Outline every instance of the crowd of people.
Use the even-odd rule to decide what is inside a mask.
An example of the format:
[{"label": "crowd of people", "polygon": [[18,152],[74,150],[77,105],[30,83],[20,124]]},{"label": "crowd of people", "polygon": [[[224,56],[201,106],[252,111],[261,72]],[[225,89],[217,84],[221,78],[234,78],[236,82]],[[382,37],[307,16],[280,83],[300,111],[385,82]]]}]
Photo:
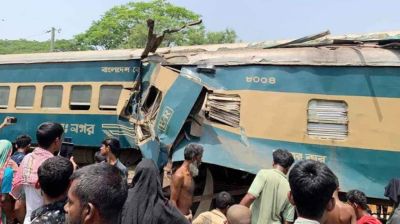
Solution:
[{"label": "crowd of people", "polygon": [[[60,124],[46,121],[37,128],[36,137],[37,147],[30,152],[31,136],[20,135],[15,141],[15,149],[13,154],[13,144],[8,140],[0,140],[0,173],[1,189],[0,224],[13,223],[38,223],[53,224],[57,223],[78,224],[161,224],[165,223],[176,224],[261,224],[290,223],[301,224],[305,223],[316,224],[344,223],[371,224],[381,223],[378,219],[371,215],[366,195],[358,190],[352,190],[347,193],[345,202],[340,201],[338,194],[339,190],[339,180],[325,163],[312,160],[302,160],[295,163],[293,156],[288,150],[277,149],[272,153],[273,163],[271,169],[263,169],[258,172],[247,192],[240,200],[236,200],[230,193],[223,191],[215,196],[214,209],[202,213],[194,218],[192,211],[195,185],[194,178],[198,175],[204,150],[201,145],[192,143],[187,145],[184,151],[184,161],[172,176],[170,197],[168,198],[162,188],[160,170],[152,160],[142,159],[136,167],[132,182],[128,184],[128,170],[118,158],[120,151],[119,140],[112,138],[105,139],[95,157],[96,163],[79,168],[75,163],[73,157],[69,159],[58,155],[63,141],[64,131]],[[395,209],[388,223],[400,223],[399,201],[400,179],[395,179],[390,182],[385,193],[395,205]],[[0,129],[8,125],[9,121],[7,117],[1,125]]]}]

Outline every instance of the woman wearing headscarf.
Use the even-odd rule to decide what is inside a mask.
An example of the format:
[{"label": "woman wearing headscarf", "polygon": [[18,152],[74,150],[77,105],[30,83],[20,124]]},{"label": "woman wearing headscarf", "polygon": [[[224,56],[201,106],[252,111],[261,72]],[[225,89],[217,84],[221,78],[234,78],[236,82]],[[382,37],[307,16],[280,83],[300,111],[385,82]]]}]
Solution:
[{"label": "woman wearing headscarf", "polygon": [[384,196],[388,197],[390,201],[393,205],[393,210],[388,221],[387,220],[386,224],[396,224],[400,223],[400,205],[399,207],[400,201],[400,179],[398,178],[393,178],[393,180],[392,178],[386,187],[385,186],[385,191]]},{"label": "woman wearing headscarf", "polygon": [[188,222],[182,214],[173,206],[169,204],[169,200],[164,197],[162,190],[157,167],[152,160],[143,159],[136,168],[136,173],[132,181],[133,187],[129,189],[128,196],[122,211],[122,224],[177,224],[188,224]]},{"label": "woman wearing headscarf", "polygon": [[[0,181],[1,185],[2,201],[4,202],[4,198],[6,197],[7,193],[7,192],[11,187],[12,182],[13,170],[10,166],[10,164],[9,164],[12,152],[12,145],[10,141],[6,140],[0,140]],[[1,215],[0,224],[5,224],[6,222],[6,215],[5,215],[3,207],[6,203],[3,203],[2,202],[2,206],[0,209],[1,213],[0,214]]]}]

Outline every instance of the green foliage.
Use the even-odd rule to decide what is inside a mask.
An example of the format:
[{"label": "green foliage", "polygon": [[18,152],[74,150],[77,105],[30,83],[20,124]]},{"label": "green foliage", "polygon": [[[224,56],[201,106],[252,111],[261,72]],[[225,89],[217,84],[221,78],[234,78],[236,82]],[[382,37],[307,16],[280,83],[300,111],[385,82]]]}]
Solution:
[{"label": "green foliage", "polygon": [[226,29],[225,31],[219,32],[208,32],[206,35],[207,43],[212,44],[216,44],[231,43],[235,42],[237,36],[234,30],[230,29]]},{"label": "green foliage", "polygon": [[[185,8],[176,6],[164,0],[155,0],[148,2],[131,2],[127,4],[115,7],[106,12],[100,20],[93,22],[92,26],[84,33],[77,35],[75,38],[80,47],[92,47],[104,49],[129,48],[143,48],[147,40],[147,19],[153,19],[155,22],[155,32],[159,34],[164,30],[179,27],[190,22],[199,20],[201,16]],[[230,43],[235,41],[236,37],[236,33],[232,30],[227,30],[220,32],[213,32],[207,33],[203,25],[197,25],[197,26],[175,33],[166,36],[162,45],[164,46],[206,44],[209,43]]]},{"label": "green foliage", "polygon": [[[27,53],[31,53],[50,52],[50,41],[41,42],[39,41],[33,41],[22,39],[18,40],[0,40],[0,54],[14,54]],[[78,46],[74,40],[57,40],[55,43],[55,51],[69,51],[86,50],[91,49],[87,47],[83,49],[81,47],[83,46]]]},{"label": "green foliage", "polygon": [[[200,15],[184,8],[173,5],[166,0],[153,0],[149,2],[131,2],[124,5],[113,7],[104,14],[100,20],[94,21],[89,29],[85,32],[76,36],[71,40],[56,40],[55,47],[55,51],[72,51],[102,49],[135,48],[142,48],[146,45],[148,32],[147,23],[148,18],[155,20],[155,33],[161,35],[162,31],[179,27],[190,22],[197,21],[200,19]],[[213,44],[230,43],[235,42],[237,36],[234,30],[228,29],[218,32],[206,32],[204,25],[201,24],[196,26],[185,29],[179,32],[166,35],[161,46],[175,46],[190,45]],[[50,41],[32,41],[22,39],[18,40],[0,40],[0,54],[33,53],[46,52],[50,52]]]}]

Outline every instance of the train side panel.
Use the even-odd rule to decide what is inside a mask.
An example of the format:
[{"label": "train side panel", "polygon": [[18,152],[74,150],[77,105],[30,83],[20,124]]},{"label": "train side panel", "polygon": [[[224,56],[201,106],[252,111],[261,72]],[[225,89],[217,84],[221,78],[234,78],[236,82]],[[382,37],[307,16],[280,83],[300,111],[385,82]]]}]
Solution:
[{"label": "train side panel", "polygon": [[[398,115],[400,108],[400,76],[396,73],[400,70],[395,67],[360,67],[276,66],[253,66],[218,67],[214,75],[198,73],[192,66],[182,70],[182,73],[203,84],[208,91],[240,96],[240,124],[236,128],[206,117],[202,125],[202,135],[198,138],[192,138],[190,142],[199,142],[205,146],[203,161],[253,173],[262,168],[272,167],[272,151],[278,148],[285,148],[292,152],[296,159],[312,159],[327,163],[339,177],[342,190],[347,191],[355,188],[365,191],[367,195],[377,198],[383,198],[384,187],[391,178],[398,176],[400,153],[400,125],[400,119]],[[314,123],[309,112],[312,108],[313,102],[338,103],[345,105],[346,112],[341,127],[346,129],[336,138],[326,137],[323,130],[315,135],[310,131],[310,123]],[[184,147],[189,141],[184,140],[173,154],[173,161],[182,160]],[[187,89],[173,90],[184,94]]]}]

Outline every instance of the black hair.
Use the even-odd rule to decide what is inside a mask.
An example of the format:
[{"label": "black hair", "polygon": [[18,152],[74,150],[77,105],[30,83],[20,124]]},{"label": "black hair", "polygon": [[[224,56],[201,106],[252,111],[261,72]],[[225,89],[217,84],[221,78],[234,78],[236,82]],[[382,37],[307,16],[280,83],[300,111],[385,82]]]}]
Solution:
[{"label": "black hair", "polygon": [[292,154],[288,151],[284,149],[278,149],[273,152],[273,161],[274,163],[279,165],[286,169],[290,168],[290,167],[294,162],[294,158]]},{"label": "black hair", "polygon": [[324,164],[320,162],[311,160],[302,160],[294,165],[289,174],[289,182],[294,202],[299,215],[306,218],[319,220],[324,213],[327,205],[331,199],[335,190],[337,187],[335,174]]},{"label": "black hair", "polygon": [[36,132],[36,136],[38,143],[39,146],[45,149],[48,149],[52,143],[53,143],[56,138],[61,138],[61,137],[64,132],[64,130],[62,126],[58,123],[48,122],[46,122],[41,124],[38,128]]},{"label": "black hair", "polygon": [[96,163],[98,164],[89,165],[82,168],[73,173],[70,179],[73,181],[76,180],[77,182],[76,186],[73,190],[74,194],[79,198],[81,205],[92,203],[97,208],[102,219],[108,223],[117,223],[122,209],[127,196],[128,190],[127,181],[121,177],[120,171],[117,168],[106,163]]},{"label": "black hair", "polygon": [[363,210],[367,210],[368,212],[369,208],[367,202],[367,198],[365,194],[361,191],[357,190],[350,190],[346,195],[347,201],[354,203],[360,206]]},{"label": "black hair", "polygon": [[118,140],[114,138],[108,138],[104,140],[103,139],[102,144],[106,145],[104,146],[109,146],[112,154],[113,154],[117,157],[119,156],[120,152],[120,144],[119,140]]},{"label": "black hair", "polygon": [[234,201],[232,197],[228,192],[222,191],[217,196],[215,202],[216,208],[221,209],[225,209],[234,204]]},{"label": "black hair", "polygon": [[38,169],[38,177],[39,183],[43,192],[51,198],[55,198],[67,192],[69,185],[70,180],[69,179],[73,172],[73,165],[68,159],[59,156],[55,156],[46,160],[42,163]]},{"label": "black hair", "polygon": [[30,144],[31,144],[32,139],[31,138],[29,135],[21,135],[17,137],[15,143],[18,148],[25,148]]},{"label": "black hair", "polygon": [[204,150],[202,146],[198,144],[193,143],[189,143],[185,148],[184,153],[184,159],[187,160],[192,160],[194,157],[202,155]]}]

